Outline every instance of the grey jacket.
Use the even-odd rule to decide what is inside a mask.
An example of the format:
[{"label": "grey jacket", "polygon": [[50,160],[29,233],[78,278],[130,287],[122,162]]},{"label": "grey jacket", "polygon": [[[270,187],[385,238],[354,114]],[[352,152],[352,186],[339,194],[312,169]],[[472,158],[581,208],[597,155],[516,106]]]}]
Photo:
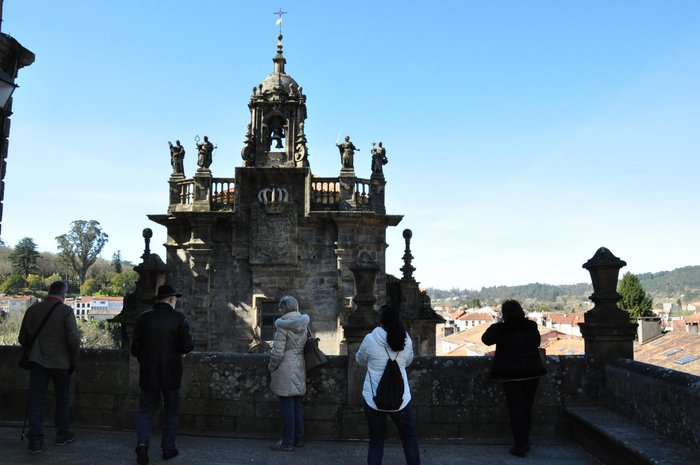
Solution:
[{"label": "grey jacket", "polygon": [[270,362],[268,367],[271,372],[271,391],[278,396],[297,396],[304,395],[306,391],[306,374],[303,350],[307,339],[307,327],[310,321],[309,316],[296,311],[285,314],[275,321],[275,331]]},{"label": "grey jacket", "polygon": [[[67,369],[77,364],[80,346],[80,340],[75,317],[72,308],[62,303],[53,310],[51,315],[41,330],[30,351],[29,360],[46,368],[61,369]],[[24,348],[30,343],[45,316],[58,300],[52,298],[47,299],[28,308],[23,319],[20,330],[18,340]]]}]

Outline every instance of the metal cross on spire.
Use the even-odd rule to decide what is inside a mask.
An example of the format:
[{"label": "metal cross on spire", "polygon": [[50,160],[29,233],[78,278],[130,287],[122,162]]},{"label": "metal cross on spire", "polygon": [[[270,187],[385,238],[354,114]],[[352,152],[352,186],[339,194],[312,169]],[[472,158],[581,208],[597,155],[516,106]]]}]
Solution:
[{"label": "metal cross on spire", "polygon": [[273,15],[277,15],[279,17],[276,22],[276,25],[278,25],[280,29],[280,35],[281,33],[281,27],[284,13],[285,14],[287,14],[287,12],[282,10],[281,6],[277,12],[273,12]]}]

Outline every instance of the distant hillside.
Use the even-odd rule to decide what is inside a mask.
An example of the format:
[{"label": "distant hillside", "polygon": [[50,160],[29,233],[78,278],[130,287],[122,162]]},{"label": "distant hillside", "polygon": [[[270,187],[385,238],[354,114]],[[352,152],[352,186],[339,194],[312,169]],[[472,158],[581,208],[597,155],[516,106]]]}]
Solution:
[{"label": "distant hillside", "polygon": [[[433,288],[427,290],[429,296],[435,301],[441,301],[450,300],[458,302],[465,302],[471,299],[477,298],[483,303],[495,303],[510,298],[524,301],[531,300],[542,302],[554,302],[564,300],[587,300],[592,291],[591,283],[583,283],[568,285],[553,285],[537,283],[525,284],[527,285],[484,287],[480,291],[454,288],[448,290]],[[665,300],[675,301],[681,297],[684,303],[700,300],[700,266],[688,266],[669,271],[665,271],[654,273],[645,273],[637,275],[645,289],[656,301]],[[625,272],[623,268],[621,275]]]}]

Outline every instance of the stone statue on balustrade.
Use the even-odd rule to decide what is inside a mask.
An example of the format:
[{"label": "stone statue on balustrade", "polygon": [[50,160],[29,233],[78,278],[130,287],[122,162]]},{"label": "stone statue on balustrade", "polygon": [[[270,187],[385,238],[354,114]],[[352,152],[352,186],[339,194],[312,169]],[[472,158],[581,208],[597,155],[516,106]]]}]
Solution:
[{"label": "stone statue on balustrade", "polygon": [[383,166],[388,163],[388,159],[386,156],[386,151],[381,140],[377,145],[373,144],[373,147],[371,151],[372,155],[372,176],[383,176]]},{"label": "stone statue on balustrade", "polygon": [[209,141],[208,136],[204,135],[202,143],[197,141],[198,157],[198,166],[203,169],[208,169],[212,163],[213,155],[214,145]]},{"label": "stone statue on balustrade", "polygon": [[354,144],[350,141],[350,137],[346,135],[344,142],[340,144],[335,144],[339,148],[341,159],[341,164],[343,169],[354,169],[354,152],[361,150],[354,146]]},{"label": "stone statue on balustrade", "polygon": [[170,148],[171,163],[173,170],[172,175],[180,175],[184,176],[184,164],[185,150],[178,139],[174,145],[169,140],[168,142]]},{"label": "stone statue on balustrade", "polygon": [[252,131],[252,127],[250,123],[247,126],[246,140],[245,140],[243,149],[241,151],[241,156],[244,161],[244,166],[249,167],[255,165],[255,142],[254,137]]}]

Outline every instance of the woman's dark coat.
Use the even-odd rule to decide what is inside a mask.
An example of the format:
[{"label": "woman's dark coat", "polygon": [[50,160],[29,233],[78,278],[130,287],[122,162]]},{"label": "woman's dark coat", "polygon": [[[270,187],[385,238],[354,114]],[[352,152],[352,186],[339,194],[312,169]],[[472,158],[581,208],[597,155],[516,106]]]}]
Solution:
[{"label": "woman's dark coat", "polygon": [[536,323],[523,317],[508,321],[492,324],[482,336],[482,342],[487,345],[496,344],[496,350],[491,373],[492,378],[508,380],[525,379],[542,376],[547,372],[541,360],[539,352],[540,336]]}]

